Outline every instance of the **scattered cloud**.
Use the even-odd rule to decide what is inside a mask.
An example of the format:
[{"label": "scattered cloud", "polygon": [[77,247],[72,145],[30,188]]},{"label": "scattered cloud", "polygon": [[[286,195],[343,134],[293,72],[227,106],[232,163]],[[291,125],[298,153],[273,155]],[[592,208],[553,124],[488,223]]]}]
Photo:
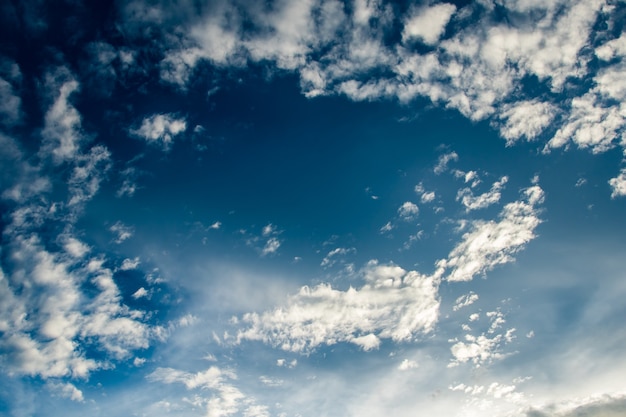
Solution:
[{"label": "scattered cloud", "polygon": [[463,240],[452,250],[447,259],[438,261],[439,274],[443,274],[445,270],[451,270],[445,279],[449,281],[468,281],[478,274],[484,273],[503,263],[510,262],[513,255],[536,236],[534,230],[541,222],[538,216],[540,208],[536,207],[544,201],[544,192],[537,184],[524,190],[522,199],[505,205],[501,212],[499,221],[475,221],[471,222],[471,230],[463,235]]},{"label": "scattered cloud", "polygon": [[398,214],[402,220],[409,221],[413,220],[419,213],[419,209],[417,205],[409,201],[407,201],[401,205],[398,209]]},{"label": "scattered cloud", "polygon": [[402,34],[402,39],[404,43],[413,39],[418,39],[429,45],[435,44],[443,34],[446,26],[456,9],[454,5],[446,3],[442,3],[427,7],[413,10],[407,17]]},{"label": "scattered cloud", "polygon": [[485,208],[493,204],[498,203],[501,197],[501,192],[508,180],[508,176],[503,176],[500,180],[495,182],[489,191],[475,197],[471,188],[464,188],[458,191],[456,199],[462,203],[465,207],[467,212],[474,210]]},{"label": "scattered cloud", "polygon": [[108,230],[114,234],[115,234],[115,243],[120,244],[132,237],[134,233],[134,229],[132,227],[124,225],[122,222],[118,221],[112,225]]},{"label": "scattered cloud", "polygon": [[156,114],[151,116],[144,118],[139,128],[129,130],[132,135],[145,139],[147,143],[158,144],[165,150],[169,150],[175,137],[183,133],[187,128],[187,121],[183,118],[177,118],[172,114]]}]

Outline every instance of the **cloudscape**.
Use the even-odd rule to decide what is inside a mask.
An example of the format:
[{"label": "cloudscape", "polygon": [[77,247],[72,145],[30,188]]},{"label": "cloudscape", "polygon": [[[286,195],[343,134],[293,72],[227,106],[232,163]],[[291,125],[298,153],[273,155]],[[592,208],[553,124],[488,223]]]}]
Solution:
[{"label": "cloudscape", "polygon": [[626,415],[626,80],[626,3],[618,0],[452,0],[448,1],[328,0],[139,0],[94,2],[25,0],[0,3],[0,416],[371,417],[387,416],[516,417],[614,417]]}]

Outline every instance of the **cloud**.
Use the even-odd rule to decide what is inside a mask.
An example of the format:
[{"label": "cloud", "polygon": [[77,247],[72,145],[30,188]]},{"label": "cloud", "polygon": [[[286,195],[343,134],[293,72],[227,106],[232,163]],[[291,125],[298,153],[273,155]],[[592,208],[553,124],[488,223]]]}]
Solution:
[{"label": "cloud", "polygon": [[411,202],[407,201],[400,206],[397,211],[400,218],[406,221],[410,221],[414,219],[419,213],[419,209],[417,205]]},{"label": "cloud", "polygon": [[457,298],[453,307],[453,311],[457,311],[464,307],[468,306],[472,304],[479,299],[478,295],[472,291],[470,291],[470,293],[459,297]]},{"label": "cloud", "polygon": [[80,402],[84,402],[84,397],[82,391],[76,388],[73,384],[69,383],[61,383],[49,382],[45,385],[49,390],[55,393],[63,398],[67,398],[73,401]]},{"label": "cloud", "polygon": [[357,252],[355,247],[348,248],[338,247],[328,252],[328,253],[323,259],[320,265],[327,268],[333,266],[337,261],[335,258],[339,256],[344,256],[348,254]]},{"label": "cloud", "polygon": [[157,114],[144,118],[139,129],[131,129],[130,133],[135,136],[145,139],[147,143],[156,144],[160,144],[163,150],[168,150],[172,144],[175,137],[183,133],[187,129],[187,124],[185,118],[177,118],[172,114]]},{"label": "cloud", "polygon": [[475,197],[471,188],[464,188],[458,191],[456,199],[458,201],[460,200],[465,207],[467,212],[474,210],[485,208],[498,202],[501,197],[501,191],[508,180],[508,176],[503,176],[500,180],[495,182],[489,191]]},{"label": "cloud", "polygon": [[626,195],[626,168],[622,168],[618,176],[609,180],[609,183],[612,189],[611,197],[614,198],[624,196]]},{"label": "cloud", "polygon": [[244,314],[242,320],[246,327],[238,332],[237,341],[258,340],[287,351],[306,353],[314,350],[320,346],[344,342],[354,343],[366,350],[377,348],[381,339],[391,339],[395,341],[406,341],[415,339],[418,335],[431,332],[438,318],[439,301],[437,292],[438,284],[433,278],[422,275],[414,271],[407,271],[395,265],[381,265],[372,260],[360,273],[367,283],[359,289],[351,288],[346,291],[335,290],[329,284],[321,284],[313,288],[303,287],[297,294],[290,297],[286,305],[261,314],[253,313]]},{"label": "cloud", "polygon": [[563,404],[558,403],[545,405],[541,407],[531,407],[525,414],[526,417],[618,417],[623,415],[626,411],[626,398],[623,396],[595,396],[579,399]]},{"label": "cloud", "polygon": [[116,235],[115,239],[115,243],[120,244],[126,240],[132,237],[134,232],[132,227],[124,225],[122,222],[118,221],[112,225],[108,230]]},{"label": "cloud", "polygon": [[278,238],[274,237],[270,237],[266,242],[264,247],[262,248],[261,252],[261,256],[266,256],[271,254],[275,254],[281,246],[281,242]]},{"label": "cloud", "polygon": [[[121,294],[113,278],[113,271],[103,266],[104,260],[100,258],[92,258],[85,262],[76,256],[81,249],[74,239],[66,239],[70,253],[52,253],[45,249],[40,238],[35,235],[28,237],[14,236],[12,245],[4,248],[15,260],[8,275],[0,272],[0,297],[3,306],[0,310],[0,325],[2,332],[0,343],[6,360],[2,365],[9,374],[37,376],[44,379],[55,378],[87,378],[90,373],[107,365],[108,360],[121,360],[130,356],[131,351],[147,348],[159,331],[143,322],[143,313],[129,308],[122,304]],[[105,353],[99,360],[92,357],[94,352]],[[65,390],[72,396],[79,398],[78,392]],[[89,286],[89,292],[83,290]]]},{"label": "cloud", "polygon": [[187,390],[209,390],[214,394],[208,398],[196,395],[193,405],[206,408],[207,417],[216,417],[232,415],[241,412],[247,416],[267,416],[266,407],[256,404],[254,400],[245,396],[231,381],[236,380],[237,376],[233,371],[220,368],[216,366],[212,366],[206,370],[195,373],[191,373],[171,368],[164,368],[160,367],[146,377],[149,381],[167,384],[183,384]]},{"label": "cloud", "polygon": [[0,56],[0,122],[6,126],[11,127],[20,123],[22,118],[21,103],[21,98],[16,92],[15,85],[21,83],[22,76],[18,65],[14,62]]},{"label": "cloud", "polygon": [[54,162],[58,164],[73,159],[79,151],[84,138],[81,129],[81,117],[78,111],[69,101],[70,97],[79,90],[79,84],[66,68],[61,67],[54,73],[47,74],[45,83],[50,95],[55,98],[52,105],[45,114],[45,125],[41,133],[43,138],[42,147],[40,153],[44,156],[51,156]]},{"label": "cloud", "polygon": [[452,15],[456,10],[456,7],[451,4],[443,3],[421,9],[414,9],[409,15],[406,20],[402,35],[403,43],[416,38],[429,45],[435,44],[444,32],[446,26]]},{"label": "cloud", "polygon": [[408,359],[404,359],[400,365],[398,367],[399,370],[404,371],[412,369],[419,367],[418,366],[417,362]]},{"label": "cloud", "polygon": [[543,190],[536,185],[523,190],[523,199],[505,205],[499,216],[499,221],[475,221],[471,223],[471,231],[463,235],[463,239],[450,253],[447,259],[438,261],[439,274],[443,274],[445,269],[450,271],[446,278],[449,281],[468,281],[478,274],[482,274],[492,269],[497,265],[511,261],[514,254],[523,248],[525,244],[535,237],[534,229],[542,222],[538,216],[538,205],[542,203],[544,198]]},{"label": "cloud", "polygon": [[448,152],[450,153],[442,154],[439,158],[437,164],[434,168],[434,170],[433,170],[435,174],[440,174],[444,172],[448,169],[448,164],[453,161],[458,161],[458,154],[455,152]]}]

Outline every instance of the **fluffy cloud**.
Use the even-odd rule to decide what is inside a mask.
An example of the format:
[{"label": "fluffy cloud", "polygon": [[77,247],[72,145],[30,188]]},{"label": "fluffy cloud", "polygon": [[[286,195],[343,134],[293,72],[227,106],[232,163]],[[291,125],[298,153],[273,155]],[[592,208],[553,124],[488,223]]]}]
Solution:
[{"label": "fluffy cloud", "polygon": [[457,10],[453,4],[443,3],[421,9],[414,10],[407,19],[402,34],[402,40],[405,42],[415,38],[419,39],[425,43],[431,45],[436,43],[444,32],[446,26],[452,15]]},{"label": "fluffy cloud", "polygon": [[621,196],[626,196],[626,168],[622,168],[618,176],[609,180],[609,183],[613,191],[612,192],[611,197],[614,198]]},{"label": "fluffy cloud", "polygon": [[143,119],[140,127],[129,132],[133,135],[144,139],[149,143],[160,144],[164,150],[168,150],[172,144],[174,138],[184,132],[187,128],[187,124],[185,118],[177,118],[172,114],[156,114]]},{"label": "fluffy cloud", "polygon": [[437,292],[438,284],[436,280],[413,271],[407,271],[395,265],[381,265],[372,260],[361,272],[366,284],[359,289],[351,288],[346,291],[335,290],[329,284],[321,284],[313,288],[303,287],[300,292],[290,298],[285,306],[261,314],[249,313],[242,317],[247,328],[238,331],[237,340],[259,340],[287,351],[307,353],[323,345],[330,345],[341,342],[351,342],[367,350],[378,348],[381,339],[391,339],[395,341],[414,340],[419,334],[431,332],[438,319],[439,300]]},{"label": "fluffy cloud", "polygon": [[495,182],[489,191],[475,197],[471,188],[464,188],[458,191],[456,199],[463,204],[468,212],[472,210],[482,209],[499,202],[501,195],[501,191],[508,180],[508,176],[503,176],[500,180]]},{"label": "fluffy cloud", "polygon": [[438,262],[439,269],[438,274],[443,274],[445,270],[449,270],[447,281],[469,281],[475,276],[486,272],[503,263],[510,262],[514,254],[535,237],[534,230],[541,222],[538,216],[538,205],[543,202],[544,194],[541,188],[536,185],[523,190],[523,199],[507,204],[501,212],[499,221],[476,221],[472,222],[470,231],[463,235],[463,239],[450,253],[447,259]]},{"label": "fluffy cloud", "polygon": [[417,205],[409,201],[407,201],[400,206],[397,211],[400,218],[406,221],[409,221],[415,218],[419,213],[419,209]]}]

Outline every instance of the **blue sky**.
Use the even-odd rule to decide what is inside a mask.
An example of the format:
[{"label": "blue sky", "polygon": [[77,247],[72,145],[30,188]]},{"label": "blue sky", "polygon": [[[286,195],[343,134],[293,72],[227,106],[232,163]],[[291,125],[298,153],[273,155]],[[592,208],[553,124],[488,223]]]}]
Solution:
[{"label": "blue sky", "polygon": [[624,2],[599,0],[400,2],[378,0],[212,1],[40,2],[3,2],[0,15],[0,268],[0,416],[209,416],[277,417],[414,415],[532,417],[612,417],[626,414],[625,296],[626,206],[626,39]]}]

